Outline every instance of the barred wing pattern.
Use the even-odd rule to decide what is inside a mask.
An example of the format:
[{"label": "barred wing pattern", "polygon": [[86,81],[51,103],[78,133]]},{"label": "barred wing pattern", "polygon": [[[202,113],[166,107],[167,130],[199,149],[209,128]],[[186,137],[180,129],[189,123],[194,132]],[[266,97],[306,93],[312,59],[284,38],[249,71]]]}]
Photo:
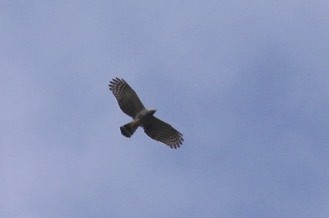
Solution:
[{"label": "barred wing pattern", "polygon": [[144,105],[142,103],[136,93],[128,84],[124,79],[123,79],[116,78],[111,81],[110,80],[109,88],[117,99],[119,106],[124,113],[133,118],[137,115],[136,114],[145,109]]},{"label": "barred wing pattern", "polygon": [[161,142],[166,144],[172,148],[175,148],[180,147],[184,140],[182,134],[167,123],[153,116],[153,117],[149,119],[146,123],[143,124],[144,130],[144,131],[147,135],[153,139]]}]

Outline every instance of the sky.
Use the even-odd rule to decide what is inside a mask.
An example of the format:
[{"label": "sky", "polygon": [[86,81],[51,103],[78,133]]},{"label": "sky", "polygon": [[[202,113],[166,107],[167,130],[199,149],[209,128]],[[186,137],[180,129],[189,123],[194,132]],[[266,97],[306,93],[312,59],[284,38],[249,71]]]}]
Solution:
[{"label": "sky", "polygon": [[[12,1],[0,0],[0,200],[0,217],[56,218],[61,217],[215,217],[236,218],[276,217],[321,218],[329,217],[329,36],[329,2],[324,0],[309,1],[257,0],[250,1],[236,0],[206,1],[196,0],[160,1],[104,0]],[[129,139],[121,135],[119,127],[132,119],[121,112],[113,95],[108,91],[108,82],[115,77],[124,78],[136,91],[146,107],[157,109],[156,116],[172,125],[184,134],[184,143],[180,149],[173,149],[149,138],[140,129]]]}]

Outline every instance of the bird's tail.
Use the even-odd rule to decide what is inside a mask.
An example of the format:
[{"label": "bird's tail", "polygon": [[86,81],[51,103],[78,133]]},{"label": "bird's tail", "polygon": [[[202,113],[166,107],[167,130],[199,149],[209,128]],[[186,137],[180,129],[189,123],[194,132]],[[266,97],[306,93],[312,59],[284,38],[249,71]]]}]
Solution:
[{"label": "bird's tail", "polygon": [[122,135],[123,135],[129,138],[130,137],[132,136],[138,127],[139,126],[135,124],[137,123],[133,121],[131,122],[130,122],[120,127],[120,128]]}]

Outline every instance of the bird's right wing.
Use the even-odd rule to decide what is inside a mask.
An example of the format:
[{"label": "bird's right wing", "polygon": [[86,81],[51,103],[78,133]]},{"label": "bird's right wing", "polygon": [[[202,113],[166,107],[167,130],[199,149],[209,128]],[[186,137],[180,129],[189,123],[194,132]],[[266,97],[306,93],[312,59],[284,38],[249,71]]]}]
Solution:
[{"label": "bird's right wing", "polygon": [[112,92],[116,98],[119,105],[119,106],[124,113],[134,118],[136,114],[143,110],[145,108],[141,101],[134,90],[132,89],[124,79],[123,79],[116,78],[109,82],[109,88]]},{"label": "bird's right wing", "polygon": [[143,127],[146,134],[153,139],[161,142],[175,149],[180,146],[183,142],[184,141],[183,136],[180,132],[175,129],[169,124],[153,116],[152,116],[148,121],[144,123]]}]

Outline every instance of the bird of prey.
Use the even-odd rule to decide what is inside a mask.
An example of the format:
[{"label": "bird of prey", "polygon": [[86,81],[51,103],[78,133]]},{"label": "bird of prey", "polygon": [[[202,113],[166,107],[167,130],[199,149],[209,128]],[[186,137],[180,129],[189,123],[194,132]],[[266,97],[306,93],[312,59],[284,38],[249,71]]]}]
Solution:
[{"label": "bird of prey", "polygon": [[155,117],[154,114],[157,111],[154,109],[146,109],[139,98],[136,93],[128,84],[125,80],[115,77],[109,84],[109,88],[117,100],[119,106],[124,113],[133,118],[134,120],[120,127],[121,133],[128,138],[131,137],[139,126],[143,127],[144,131],[147,135],[153,139],[161,142],[175,149],[181,146],[183,142],[183,135],[169,124]]}]

